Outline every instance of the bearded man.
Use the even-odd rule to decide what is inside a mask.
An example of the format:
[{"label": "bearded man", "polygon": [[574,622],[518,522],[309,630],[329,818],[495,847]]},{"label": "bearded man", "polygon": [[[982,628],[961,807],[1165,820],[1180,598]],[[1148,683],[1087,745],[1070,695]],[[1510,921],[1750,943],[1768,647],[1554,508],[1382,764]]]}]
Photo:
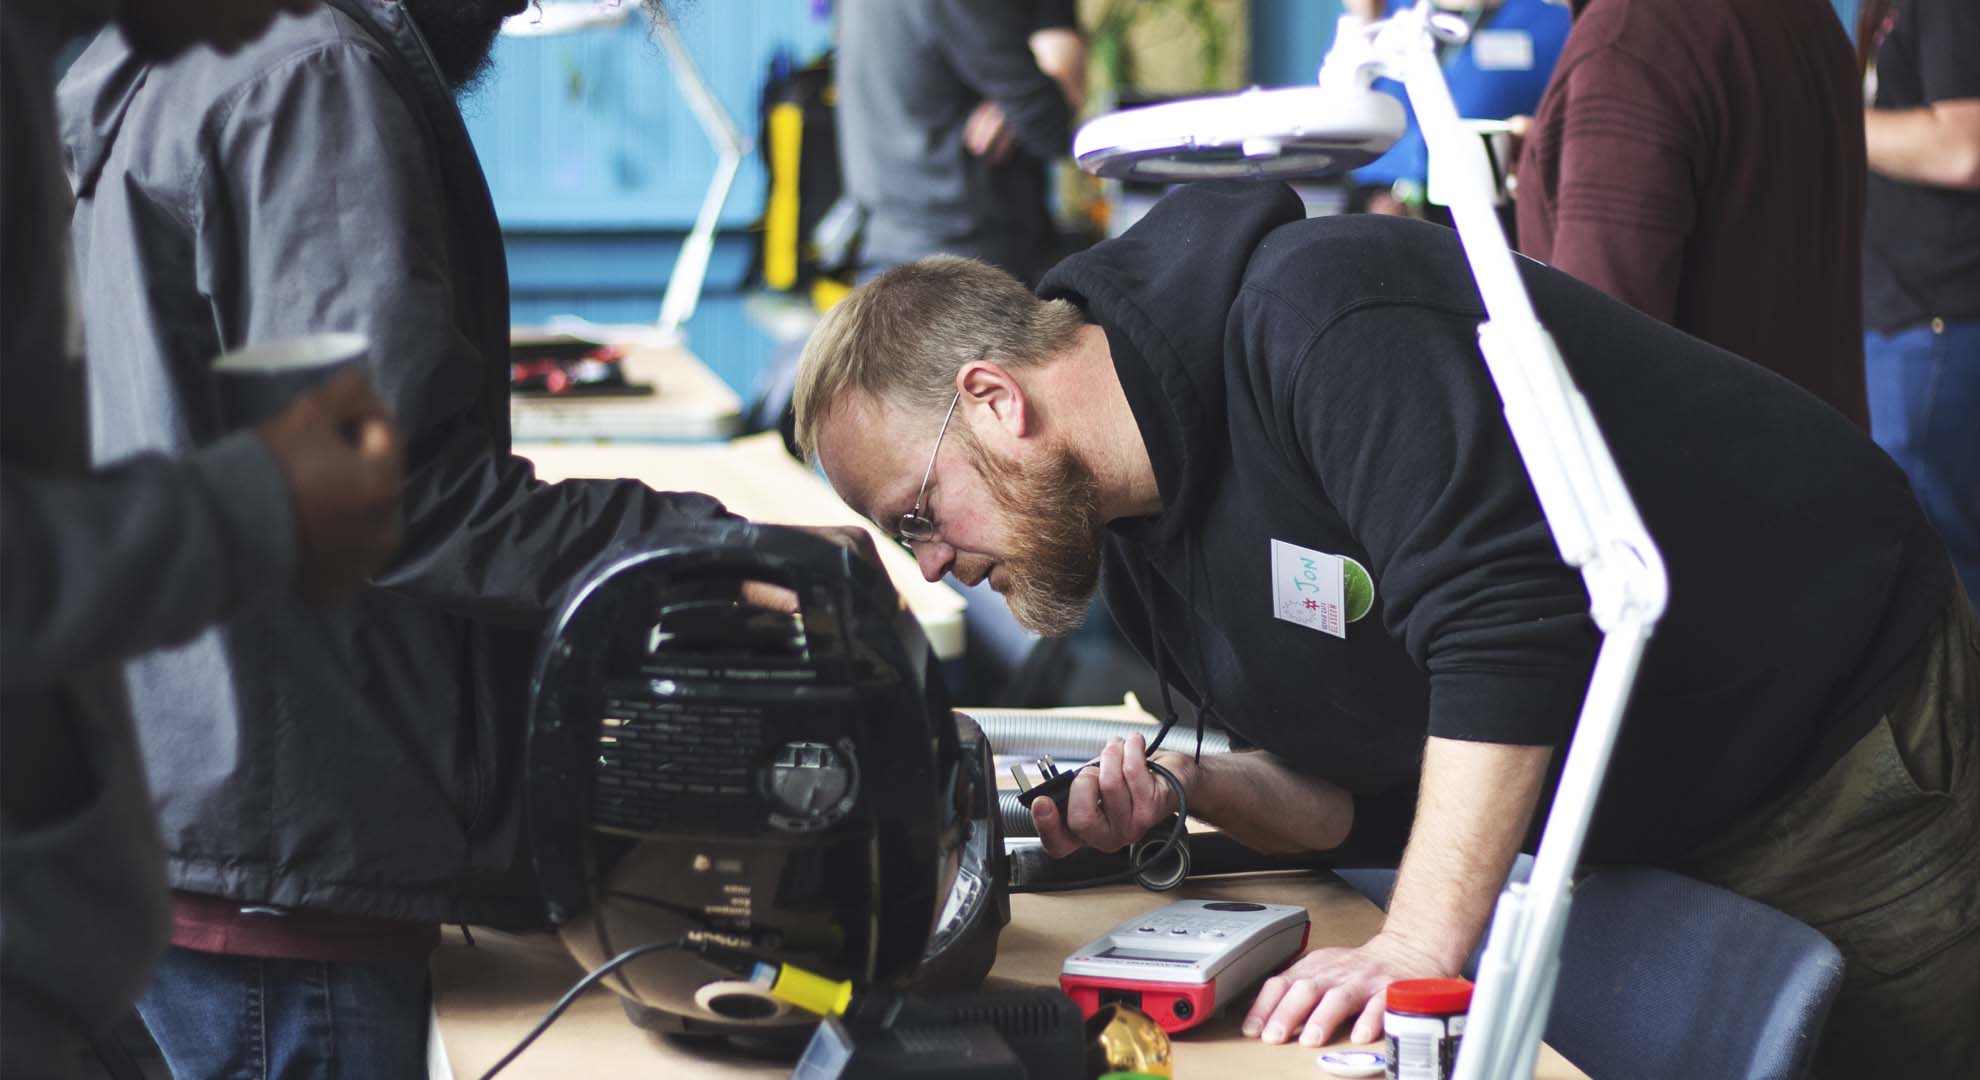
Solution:
[{"label": "bearded man", "polygon": [[502,19],[523,9],[523,0],[331,0],[227,56],[206,48],[153,64],[114,31],[100,36],[67,74],[60,92],[83,310],[101,361],[91,387],[99,459],[201,443],[218,434],[210,357],[244,343],[308,331],[357,330],[372,342],[367,368],[403,432],[407,466],[401,553],[344,607],[324,612],[295,605],[236,620],[183,648],[134,663],[126,673],[176,892],[172,944],[139,1009],[177,1076],[423,1076],[427,1025],[427,960],[441,922],[533,923],[541,910],[518,858],[518,791],[527,673],[539,626],[570,581],[612,547],[661,543],[682,523],[725,513],[707,496],[662,494],[624,480],[542,484],[508,446],[508,301],[503,244],[487,188],[452,95],[482,69]]},{"label": "bearded man", "polygon": [[[1382,932],[1357,949],[1318,949],[1263,986],[1242,1029],[1271,1042],[1375,1038],[1389,981],[1456,974],[1478,942],[1516,853],[1536,840],[1589,677],[1597,639],[1580,577],[1559,559],[1475,343],[1483,312],[1455,233],[1418,221],[1361,215],[1312,220],[1284,185],[1209,185],[1172,193],[1123,236],[1060,263],[1032,295],[1006,273],[946,256],[897,267],[854,292],[823,319],[804,355],[795,400],[798,440],[849,503],[911,547],[926,576],[990,581],[1039,632],[1064,633],[1097,587],[1134,645],[1210,718],[1259,749],[1213,758],[1157,755],[1185,783],[1190,809],[1261,850],[1333,851],[1342,866],[1401,865]],[[1588,862],[1662,864],[1777,906],[1830,934],[1850,965],[1817,1066],[1844,1071],[1902,1044],[1919,1075],[1971,1075],[1980,1051],[1970,1018],[1980,1003],[1980,640],[1947,558],[1895,465],[1840,413],[1769,371],[1676,331],[1563,274],[1526,261],[1525,280],[1603,430],[1668,568],[1671,600],[1643,666],[1585,850]],[[1174,809],[1133,738],[1075,779],[1064,816],[1042,799],[1033,812],[1047,851],[1120,848]]]}]

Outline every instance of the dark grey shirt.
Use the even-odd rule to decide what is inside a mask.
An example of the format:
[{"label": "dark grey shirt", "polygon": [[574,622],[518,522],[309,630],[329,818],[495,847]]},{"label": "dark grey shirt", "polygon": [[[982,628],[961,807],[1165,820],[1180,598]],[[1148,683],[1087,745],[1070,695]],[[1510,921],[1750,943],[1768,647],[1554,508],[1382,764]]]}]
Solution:
[{"label": "dark grey shirt", "polygon": [[[1056,83],[1039,69],[1029,49],[1029,34],[1039,25],[1034,3],[1005,0],[846,0],[839,10],[837,69],[841,160],[848,194],[869,213],[861,263],[880,267],[940,252],[977,256],[1033,281],[1054,254],[1053,232],[1046,207],[1043,162],[1070,152],[1070,108]],[[1020,150],[1000,165],[971,154],[964,144],[964,128],[972,109],[987,99],[1000,105]]]},{"label": "dark grey shirt", "polygon": [[0,1074],[60,1076],[73,1064],[67,1039],[100,1030],[127,1011],[165,940],[167,906],[161,849],[116,662],[145,650],[184,640],[219,617],[271,602],[285,590],[293,569],[293,529],[287,489],[272,456],[250,433],[222,439],[180,459],[141,453],[110,469],[91,471],[82,364],[65,233],[70,204],[56,138],[53,59],[69,38],[101,24],[110,5],[92,0],[4,0],[0,13],[0,225],[0,593],[0,760],[4,760],[4,814],[0,814],[0,997],[7,1030],[0,1044]]}]

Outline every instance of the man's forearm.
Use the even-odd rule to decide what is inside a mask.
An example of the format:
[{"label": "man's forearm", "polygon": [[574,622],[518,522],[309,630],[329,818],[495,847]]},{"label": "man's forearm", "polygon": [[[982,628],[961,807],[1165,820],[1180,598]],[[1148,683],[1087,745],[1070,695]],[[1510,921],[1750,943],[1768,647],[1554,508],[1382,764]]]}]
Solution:
[{"label": "man's forearm", "polygon": [[295,571],[295,524],[285,480],[265,446],[250,432],[237,433],[178,459],[148,453],[84,475],[51,475],[7,465],[0,480],[0,525],[4,525],[0,631],[7,661],[0,682],[5,688],[42,687],[151,650],[182,643],[210,625],[286,595]]},{"label": "man's forearm", "polygon": [[1865,113],[1866,152],[1870,169],[1889,178],[1911,183],[1960,189],[1980,189],[1980,100],[1952,100],[1914,109],[1867,109]]},{"label": "man's forearm", "polygon": [[1173,752],[1157,753],[1155,761],[1175,769],[1188,785],[1191,816],[1216,825],[1233,839],[1254,850],[1271,853],[1329,850],[1345,841],[1353,821],[1353,798],[1347,791],[1328,782],[1299,774],[1266,752],[1252,751],[1204,756],[1199,762]]},{"label": "man's forearm", "polygon": [[1058,83],[1038,67],[1029,43],[1028,7],[981,0],[942,0],[925,8],[938,48],[965,85],[986,100],[996,101],[1020,146],[1031,155],[1045,161],[1070,152],[1072,110]]},{"label": "man's forearm", "polygon": [[1076,115],[1084,108],[1087,53],[1085,39],[1077,30],[1069,27],[1051,27],[1034,31],[1029,38],[1029,45],[1039,68],[1058,84],[1067,101],[1071,113]]},{"label": "man's forearm", "polygon": [[1434,737],[1427,740],[1418,809],[1383,932],[1404,939],[1454,972],[1459,970],[1482,935],[1497,896],[1524,837],[1551,757],[1552,748],[1468,742]]}]

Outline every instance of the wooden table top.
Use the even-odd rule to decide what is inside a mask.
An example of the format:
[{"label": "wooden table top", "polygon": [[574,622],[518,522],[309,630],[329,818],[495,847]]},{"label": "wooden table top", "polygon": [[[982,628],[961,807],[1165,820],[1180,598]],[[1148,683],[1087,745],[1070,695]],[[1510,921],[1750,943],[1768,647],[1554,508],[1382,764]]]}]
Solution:
[{"label": "wooden table top", "polygon": [[[1153,894],[1128,884],[1063,894],[1014,896],[1012,922],[1003,932],[987,989],[1056,985],[1060,964],[1071,951],[1126,919],[1179,899],[1229,899],[1306,905],[1312,918],[1311,947],[1360,944],[1380,928],[1381,911],[1332,875],[1296,873],[1195,880],[1170,893]],[[552,936],[515,936],[479,929],[474,949],[465,946],[458,931],[451,929],[433,961],[436,1076],[474,1079],[529,1030],[582,972]],[[789,1077],[791,1063],[759,1061],[735,1052],[687,1046],[632,1026],[611,991],[594,988],[502,1074],[514,1078],[649,1076],[680,1080]],[[1173,1056],[1178,1080],[1220,1080],[1224,1078],[1326,1080],[1315,1064],[1316,1050],[1295,1045],[1266,1045],[1238,1034],[1248,994],[1216,1020],[1175,1037]],[[1586,1080],[1585,1075],[1544,1046],[1535,1075],[1544,1080]]]}]

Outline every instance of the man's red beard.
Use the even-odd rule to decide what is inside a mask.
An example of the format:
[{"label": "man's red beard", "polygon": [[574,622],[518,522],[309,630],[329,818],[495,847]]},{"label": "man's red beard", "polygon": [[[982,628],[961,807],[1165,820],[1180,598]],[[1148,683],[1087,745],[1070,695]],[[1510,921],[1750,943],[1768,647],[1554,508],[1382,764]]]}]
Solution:
[{"label": "man's red beard", "polygon": [[1080,627],[1099,580],[1102,522],[1097,503],[1097,483],[1090,469],[1062,443],[1049,449],[1045,463],[1029,469],[992,456],[966,427],[959,432],[994,502],[1005,518],[1010,535],[1008,552],[998,561],[1006,587],[1002,592],[1016,620],[1029,631],[1047,636],[1062,636]]}]

